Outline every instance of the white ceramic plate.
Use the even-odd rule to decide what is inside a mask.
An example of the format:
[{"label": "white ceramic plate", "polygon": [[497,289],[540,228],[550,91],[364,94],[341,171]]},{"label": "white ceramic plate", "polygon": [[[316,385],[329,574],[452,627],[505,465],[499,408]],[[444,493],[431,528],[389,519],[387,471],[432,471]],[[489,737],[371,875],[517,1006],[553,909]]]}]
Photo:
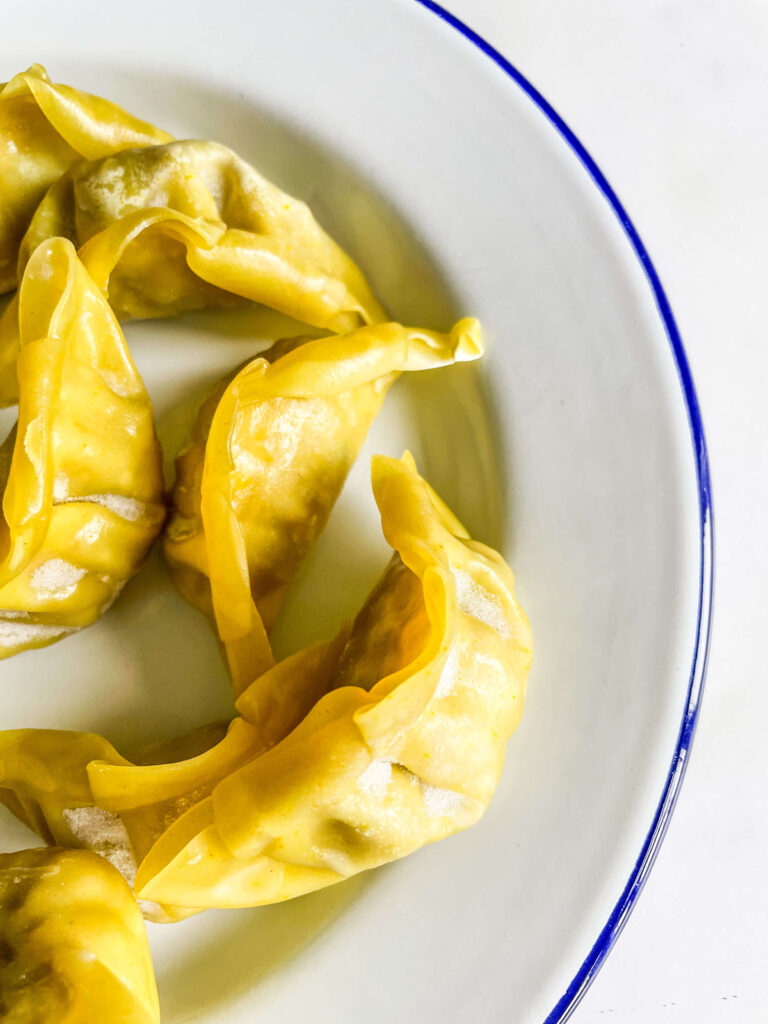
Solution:
[{"label": "white ceramic plate", "polygon": [[[165,1020],[271,1024],[410,1021],[553,1022],[565,1019],[612,944],[650,867],[679,785],[698,706],[706,652],[711,574],[706,454],[692,383],[666,298],[638,236],[594,163],[538,93],[493,50],[434,5],[408,0],[285,0],[247,4],[231,0],[137,0],[120,5],[42,0],[3,7],[0,80],[38,59],[57,79],[106,95],[178,135],[217,139],[232,146],[282,186],[310,201],[319,218],[361,262],[391,313],[405,321],[445,327],[457,314],[476,314],[486,326],[489,353],[481,370],[466,367],[397,386],[324,536],[295,586],[278,638],[282,652],[329,631],[358,604],[386,557],[367,483],[367,453],[412,448],[423,470],[479,538],[502,547],[517,572],[520,596],[533,624],[537,653],[523,725],[510,743],[504,779],[488,814],[476,828],[381,871],[276,908],[202,915],[176,927],[150,926]],[[99,625],[54,647],[3,663],[3,725],[93,729],[124,745],[174,733],[228,712],[228,688],[208,626],[175,595],[155,557]],[[253,313],[131,325],[127,335],[155,403],[169,460],[205,384],[282,329],[276,318]],[[0,828],[2,848],[31,846],[29,834],[3,817]]]}]

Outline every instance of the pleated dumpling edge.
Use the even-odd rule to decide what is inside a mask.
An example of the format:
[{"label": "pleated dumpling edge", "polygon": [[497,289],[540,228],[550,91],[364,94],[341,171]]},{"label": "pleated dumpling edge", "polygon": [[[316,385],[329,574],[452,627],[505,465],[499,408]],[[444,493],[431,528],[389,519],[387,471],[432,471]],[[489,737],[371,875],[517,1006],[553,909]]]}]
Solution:
[{"label": "pleated dumpling edge", "polygon": [[123,149],[168,142],[173,136],[135,117],[116,104],[65,85],[52,83],[44,67],[34,64],[0,87],[0,192],[2,199],[0,210],[0,295],[14,288],[21,274],[17,272],[18,248],[36,207],[49,187],[77,160],[99,158]]},{"label": "pleated dumpling edge", "polygon": [[298,566],[322,530],[389,388],[401,374],[425,371],[478,359],[484,350],[480,322],[465,317],[446,334],[392,323],[370,325],[345,334],[316,339],[297,338],[281,341],[216,387],[201,408],[189,439],[177,459],[172,513],[164,538],[164,550],[176,585],[187,599],[214,620],[225,649],[235,692],[239,693],[273,662],[267,637]]},{"label": "pleated dumpling edge", "polygon": [[[416,472],[411,459],[375,458],[373,476],[385,534],[398,547],[389,568],[358,616],[339,653],[331,685],[296,728],[274,747],[224,778],[207,798],[169,826],[139,867],[135,887],[142,898],[199,907],[260,905],[298,896],[402,856],[474,823],[487,807],[501,774],[505,743],[520,721],[533,649],[528,622],[514,596],[512,572],[497,552],[473,541]],[[239,698],[237,707],[244,720],[260,719],[272,688],[268,671]]]},{"label": "pleated dumpling edge", "polygon": [[[383,310],[360,268],[320,225],[306,203],[282,191],[231,150],[217,142],[184,140],[126,150],[98,160],[77,162],[55,181],[41,200],[19,246],[19,275],[32,251],[50,236],[64,236],[74,243],[83,262],[120,319],[173,316],[190,310],[234,308],[256,302],[316,328],[345,332],[362,324],[386,321]],[[15,363],[18,347],[13,300],[0,321],[0,405],[14,403],[13,377],[5,374]]]},{"label": "pleated dumpling edge", "polygon": [[19,420],[0,452],[0,484],[4,491],[0,522],[0,657],[52,642],[97,620],[140,566],[166,515],[160,446],[155,435],[152,405],[112,312],[65,239],[52,239],[40,246],[31,258],[19,291],[20,354],[17,368],[20,382]]}]

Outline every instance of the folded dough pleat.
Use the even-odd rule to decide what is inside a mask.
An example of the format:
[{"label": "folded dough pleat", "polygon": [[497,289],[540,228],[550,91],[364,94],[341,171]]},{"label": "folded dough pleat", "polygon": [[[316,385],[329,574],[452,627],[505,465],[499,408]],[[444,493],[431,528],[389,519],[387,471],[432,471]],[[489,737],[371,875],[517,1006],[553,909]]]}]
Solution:
[{"label": "folded dough pleat", "polygon": [[[332,686],[287,738],[218,782],[211,794],[176,821],[151,849],[136,874],[136,892],[143,898],[200,907],[232,907],[265,904],[297,896],[404,855],[475,822],[488,805],[501,773],[505,743],[520,721],[532,648],[529,625],[514,596],[512,573],[498,553],[468,538],[465,531],[416,472],[411,459],[375,458],[372,479],[385,535],[397,552],[386,574],[361,612],[340,653]],[[246,722],[271,686],[269,672],[243,694],[236,706]]]},{"label": "folded dough pleat", "polygon": [[[35,247],[48,238],[63,235],[75,244],[88,271],[107,296],[118,318],[164,317],[195,309],[228,308],[255,301],[313,326],[339,332],[386,318],[359,268],[317,223],[307,205],[279,190],[227,147],[211,142],[188,140],[142,149],[127,150],[104,159],[76,164],[50,188],[36,210],[19,250],[20,270]],[[13,366],[16,356],[16,312],[12,302],[0,324],[0,405],[14,402]]]},{"label": "folded dough pleat", "polygon": [[345,627],[334,640],[301,650],[257,679],[237,701],[238,715],[222,739],[220,726],[154,751],[150,760],[185,758],[150,764],[126,761],[106,740],[87,734],[32,730],[0,732],[0,801],[50,843],[87,847],[111,859],[133,883],[147,917],[174,921],[199,909],[259,905],[291,898],[404,855],[475,822],[489,803],[501,772],[505,743],[521,718],[532,647],[528,623],[514,596],[514,577],[498,553],[474,541],[416,471],[411,459],[375,458],[372,478],[385,536],[397,553],[351,627]]},{"label": "folded dough pleat", "polygon": [[135,899],[120,874],[100,857],[86,851],[58,849],[37,849],[0,855],[0,1019],[18,1024],[159,1024],[160,1016],[155,979],[143,920]]},{"label": "folded dough pleat", "polygon": [[18,366],[20,386],[19,421],[0,451],[0,485],[4,493],[0,521],[0,658],[52,642],[97,620],[140,566],[163,523],[165,512],[160,448],[155,435],[151,403],[112,312],[78,260],[71,243],[54,238],[38,248],[30,259],[19,292],[21,347]]},{"label": "folded dough pleat", "polygon": [[[269,686],[251,693],[249,722],[239,716],[228,724],[216,723],[169,742],[162,742],[140,752],[133,762],[123,757],[107,740],[94,734],[52,730],[10,730],[0,732],[0,802],[47,843],[69,848],[87,848],[109,860],[132,886],[138,866],[157,840],[175,820],[208,796],[219,781],[284,738],[331,686],[345,636],[343,632],[331,642],[314,644],[280,663],[269,675]],[[196,908],[142,901],[141,908],[148,919],[160,923],[175,922],[197,912]]]},{"label": "folded dough pleat", "polygon": [[297,568],[323,528],[361,446],[390,386],[401,373],[426,370],[478,358],[482,352],[480,324],[473,319],[460,320],[448,335],[391,324],[367,326],[347,334],[312,340],[296,339],[278,344],[216,387],[200,410],[189,440],[178,457],[172,514],[163,543],[173,578],[185,598],[213,618],[225,648],[234,688],[239,695],[273,661],[267,636]]},{"label": "folded dough pleat", "polygon": [[43,66],[35,64],[0,87],[0,295],[16,286],[19,245],[35,210],[48,188],[76,161],[98,159],[126,148],[148,146],[170,141],[172,136],[134,117],[117,105],[65,85],[52,84]]}]

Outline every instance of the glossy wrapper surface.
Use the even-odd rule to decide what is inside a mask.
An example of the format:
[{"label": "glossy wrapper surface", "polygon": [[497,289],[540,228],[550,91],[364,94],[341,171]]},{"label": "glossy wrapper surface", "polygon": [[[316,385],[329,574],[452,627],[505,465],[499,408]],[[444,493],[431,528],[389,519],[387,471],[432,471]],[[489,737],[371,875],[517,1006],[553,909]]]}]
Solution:
[{"label": "glossy wrapper surface", "polygon": [[157,1024],[160,1019],[156,987],[143,920],[134,897],[118,872],[101,858],[88,852],[57,849],[35,849],[0,856],[0,1019],[7,1024]]},{"label": "glossy wrapper surface", "polygon": [[160,449],[154,431],[151,403],[110,308],[78,260],[70,242],[56,238],[38,248],[29,262],[19,292],[21,350],[18,365],[20,386],[19,421],[0,451],[0,485],[4,494],[0,524],[0,658],[46,644],[94,622],[113,601],[128,578],[137,571],[161,526],[165,512]]},{"label": "glossy wrapper surface", "polygon": [[99,838],[98,821],[118,823],[140,856],[135,888],[140,897],[166,909],[252,906],[288,899],[384,863],[473,824],[489,803],[501,772],[505,744],[521,717],[532,648],[528,623],[514,596],[512,573],[497,553],[473,540],[416,472],[411,461],[376,457],[373,470],[374,489],[385,535],[397,554],[353,624],[328,643],[314,645],[281,662],[254,682],[237,701],[238,715],[224,739],[199,756],[170,765],[133,766],[97,736],[28,730],[0,734],[1,796],[11,810],[42,834],[71,844],[73,806],[91,823],[90,844]]},{"label": "glossy wrapper surface", "polygon": [[170,135],[134,117],[115,104],[65,85],[52,83],[42,65],[35,64],[0,87],[0,295],[15,287],[17,280],[17,263],[19,246],[35,209],[49,187],[75,162],[83,158],[93,160],[127,148],[153,145],[171,140]]},{"label": "glossy wrapper surface", "polygon": [[314,340],[297,339],[280,343],[215,388],[201,408],[188,443],[178,457],[171,518],[164,539],[166,556],[179,589],[193,604],[215,618],[219,636],[225,646],[234,689],[240,693],[273,662],[267,636],[299,564],[323,528],[386,393],[400,373],[431,369],[477,358],[483,353],[479,322],[465,318],[447,335],[390,324],[372,325],[347,334]]},{"label": "glossy wrapper surface", "polygon": [[[360,270],[318,224],[306,204],[285,194],[229,149],[217,143],[191,140],[125,151],[108,158],[76,164],[51,187],[37,209],[20,247],[20,268],[41,241],[53,236],[67,236],[76,246],[87,269],[104,293],[119,318],[171,316],[191,309],[228,308],[253,300],[316,327],[339,331],[386,318]],[[14,364],[15,338],[13,302],[0,323],[0,371]],[[11,376],[0,388],[0,401],[9,405],[14,399]]]},{"label": "glossy wrapper surface", "polygon": [[[212,792],[216,784],[237,768],[285,738],[329,688],[343,640],[339,637],[329,643],[315,644],[275,666],[262,697],[260,713],[252,713],[250,722],[239,716],[229,723],[214,723],[185,736],[144,749],[130,762],[105,739],[94,734],[52,730],[11,730],[0,733],[0,802],[47,842],[64,847],[87,848],[108,859],[133,887],[138,865],[171,824]],[[160,923],[175,922],[197,911],[193,908],[141,900],[141,907],[147,919]]]}]

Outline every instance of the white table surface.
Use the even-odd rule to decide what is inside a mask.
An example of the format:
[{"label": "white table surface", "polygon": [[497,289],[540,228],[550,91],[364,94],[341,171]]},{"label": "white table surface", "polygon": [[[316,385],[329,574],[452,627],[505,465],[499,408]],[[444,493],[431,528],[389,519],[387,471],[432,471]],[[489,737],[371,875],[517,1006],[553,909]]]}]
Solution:
[{"label": "white table surface", "polygon": [[768,338],[768,3],[764,0],[446,0],[448,7],[500,50],[539,88],[585,144],[618,193],[643,237],[668,293],[682,333],[703,410],[713,474],[716,549],[714,634],[703,710],[682,794],[653,873],[619,942],[573,1018],[576,1024],[765,1024],[768,1018],[768,676],[764,651],[768,634]]}]

